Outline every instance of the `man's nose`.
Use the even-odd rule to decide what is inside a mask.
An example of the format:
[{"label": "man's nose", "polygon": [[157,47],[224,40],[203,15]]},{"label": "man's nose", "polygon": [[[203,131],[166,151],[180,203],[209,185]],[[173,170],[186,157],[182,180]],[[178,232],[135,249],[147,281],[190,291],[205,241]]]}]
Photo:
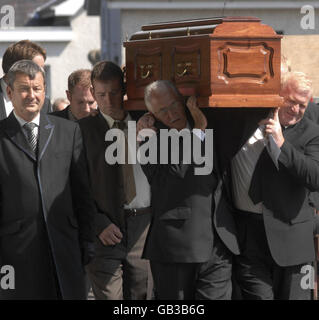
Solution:
[{"label": "man's nose", "polygon": [[90,112],[90,104],[89,103],[85,103],[84,105],[84,109],[86,112]]},{"label": "man's nose", "polygon": [[174,120],[175,116],[173,111],[170,107],[167,111],[167,114],[170,120]]},{"label": "man's nose", "polygon": [[89,106],[89,109],[92,111],[96,110],[97,108],[95,101],[93,104],[92,102]]},{"label": "man's nose", "polygon": [[292,112],[297,113],[299,112],[299,104],[295,104],[297,103],[293,104],[290,108]]},{"label": "man's nose", "polygon": [[35,96],[35,92],[31,87],[28,91],[28,97],[30,98],[34,98]]},{"label": "man's nose", "polygon": [[111,106],[111,99],[110,94],[105,94],[104,101],[107,106]]}]

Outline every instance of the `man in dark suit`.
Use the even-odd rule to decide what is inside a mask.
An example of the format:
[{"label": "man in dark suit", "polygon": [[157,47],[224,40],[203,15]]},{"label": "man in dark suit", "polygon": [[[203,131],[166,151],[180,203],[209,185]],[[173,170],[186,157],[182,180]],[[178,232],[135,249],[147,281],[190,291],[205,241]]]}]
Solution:
[{"label": "man in dark suit", "polygon": [[[309,102],[308,106],[304,115],[313,121],[317,124],[319,124],[319,105],[313,102]],[[319,212],[319,192],[312,192],[310,195],[309,199],[310,203],[311,206],[314,207],[317,213]]]},{"label": "man in dark suit", "polygon": [[[235,258],[235,273],[244,299],[310,299],[310,289],[302,287],[302,267],[315,259],[314,253],[313,230],[314,226],[313,211],[308,202],[309,191],[319,190],[319,127],[304,116],[305,111],[311,96],[311,83],[302,73],[291,72],[285,77],[282,92],[285,102],[284,107],[276,110],[257,125],[257,118],[262,115],[262,110],[249,117],[249,124],[240,121],[240,117],[229,118],[227,123],[237,135],[241,136],[241,141],[236,148],[230,149],[225,142],[219,142],[219,151],[228,149],[227,159],[224,163],[228,173],[228,185],[232,195],[232,203],[235,209],[234,216],[237,222],[241,254]],[[241,134],[236,133],[236,127],[235,122],[244,129]]]},{"label": "man in dark suit", "polygon": [[0,265],[11,265],[15,270],[15,288],[11,290],[0,290],[0,299],[85,299],[84,266],[92,259],[94,237],[92,220],[95,212],[94,202],[91,196],[80,129],[77,124],[40,112],[45,98],[45,77],[43,69],[30,60],[22,60],[15,63],[7,74],[7,93],[15,109],[10,116],[0,122],[0,178],[1,184],[0,237]]},{"label": "man in dark suit", "polygon": [[[141,259],[143,248],[150,221],[150,187],[138,163],[129,164],[125,159],[124,163],[109,163],[106,158],[113,152],[107,150],[113,142],[107,140],[105,135],[115,131],[124,134],[125,153],[134,154],[132,145],[127,142],[128,137],[127,124],[132,120],[131,115],[126,112],[123,107],[123,97],[125,93],[125,88],[122,70],[112,62],[102,61],[94,66],[91,79],[93,88],[92,93],[98,104],[99,113],[95,116],[83,118],[79,122],[82,131],[89,168],[89,174],[95,201],[98,211],[95,217],[96,247],[96,257],[89,265],[87,269],[94,293],[96,299],[104,299],[111,300],[126,299],[133,300],[150,298],[152,291],[152,279],[148,260]],[[134,130],[133,141],[136,142],[136,134]]]},{"label": "man in dark suit", "polygon": [[[196,175],[197,166],[193,159],[187,165],[182,158],[184,150],[180,140],[178,145],[171,146],[179,149],[179,164],[173,164],[168,158],[168,164],[146,164],[142,166],[145,173],[151,185],[152,201],[152,221],[145,248],[144,257],[150,259],[155,286],[156,295],[157,299],[231,299],[231,270],[232,252],[238,255],[239,251],[236,239],[234,222],[231,215],[224,209],[225,203],[221,195],[223,191],[216,172],[208,172],[204,175]],[[186,128],[191,129],[196,128],[203,131],[206,127],[206,118],[196,106],[193,98],[188,104],[192,117],[185,114],[183,98],[173,84],[168,81],[156,81],[148,86],[145,90],[145,103],[148,109],[157,120],[154,125],[156,129],[175,129],[179,131]],[[161,141],[160,130],[157,130],[158,161],[164,151],[170,155],[171,145],[167,150],[160,149]],[[193,135],[193,144],[200,141],[201,137]],[[193,145],[186,148],[193,151]]]},{"label": "man in dark suit", "polygon": [[97,104],[92,95],[91,90],[91,71],[87,69],[80,69],[71,73],[68,78],[68,90],[66,90],[66,94],[69,101],[70,101],[70,105],[63,110],[51,113],[53,114],[69,120],[76,121],[88,116],[97,114]]},{"label": "man in dark suit", "polygon": [[[23,40],[13,44],[7,48],[3,56],[2,61],[2,67],[4,75],[0,80],[0,120],[1,120],[9,116],[13,108],[12,104],[6,93],[7,83],[7,79],[6,75],[13,64],[17,61],[25,59],[33,61],[43,68],[46,58],[46,51],[42,47],[35,43],[28,40]],[[48,113],[52,111],[51,106],[50,99],[46,97],[42,108],[42,112]]]}]

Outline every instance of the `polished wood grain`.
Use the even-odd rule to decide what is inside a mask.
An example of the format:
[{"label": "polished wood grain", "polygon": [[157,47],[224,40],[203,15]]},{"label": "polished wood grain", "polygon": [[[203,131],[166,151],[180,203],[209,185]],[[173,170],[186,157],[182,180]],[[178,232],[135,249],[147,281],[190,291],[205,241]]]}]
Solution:
[{"label": "polished wood grain", "polygon": [[132,110],[145,109],[143,98],[145,86],[158,79],[165,79],[173,81],[184,96],[197,95],[200,107],[273,107],[282,105],[283,99],[279,96],[280,86],[281,37],[270,26],[262,24],[259,18],[249,17],[227,17],[222,18],[186,21],[181,21],[143,26],[142,31],[137,33],[128,41],[124,43],[126,49],[127,87],[128,99],[125,103],[125,108]]}]

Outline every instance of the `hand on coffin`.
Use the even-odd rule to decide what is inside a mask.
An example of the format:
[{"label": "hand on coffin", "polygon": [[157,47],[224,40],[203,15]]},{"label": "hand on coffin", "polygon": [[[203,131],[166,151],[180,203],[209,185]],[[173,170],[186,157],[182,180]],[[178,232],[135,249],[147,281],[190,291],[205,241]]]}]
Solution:
[{"label": "hand on coffin", "polygon": [[[137,130],[136,128],[137,134],[137,141],[140,141],[138,142],[145,140],[141,137],[144,137],[143,132],[143,130],[141,133],[141,130],[146,129],[154,130],[152,131],[155,132],[157,131],[157,128],[154,126],[155,120],[154,116],[150,113],[146,113],[138,120],[137,125]],[[150,136],[149,131],[150,130],[147,130],[146,134],[148,132],[147,136]]]},{"label": "hand on coffin", "polygon": [[279,148],[282,146],[285,140],[283,136],[278,114],[279,109],[277,107],[274,112],[273,117],[269,117],[263,120],[258,124],[263,125],[265,125],[265,132],[266,136],[270,134],[273,136],[275,142]]},{"label": "hand on coffin", "polygon": [[198,108],[197,101],[195,96],[190,96],[192,97],[189,97],[186,103],[187,106],[191,114],[194,121],[194,128],[197,128],[202,130],[203,131],[206,129],[207,125],[207,120],[205,116],[202,111]]},{"label": "hand on coffin", "polygon": [[101,242],[106,246],[110,245],[114,245],[120,243],[123,236],[120,230],[115,224],[112,223],[106,227],[98,236]]}]

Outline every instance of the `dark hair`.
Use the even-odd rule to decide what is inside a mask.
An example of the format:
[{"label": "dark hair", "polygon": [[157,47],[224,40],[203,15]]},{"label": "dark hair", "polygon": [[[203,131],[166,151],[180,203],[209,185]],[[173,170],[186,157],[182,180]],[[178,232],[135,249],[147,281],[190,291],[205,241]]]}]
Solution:
[{"label": "dark hair", "polygon": [[68,78],[68,89],[71,94],[75,86],[79,84],[85,88],[90,88],[91,86],[91,71],[88,69],[80,69],[71,73]]},{"label": "dark hair", "polygon": [[96,80],[104,82],[115,79],[119,79],[123,92],[125,91],[124,76],[123,72],[119,66],[114,63],[110,61],[101,61],[96,64],[93,68],[91,75],[91,81],[93,88],[94,86],[94,80]]},{"label": "dark hair", "polygon": [[23,40],[13,44],[7,48],[3,56],[2,63],[2,67],[4,74],[7,74],[12,65],[17,61],[26,59],[27,60],[32,60],[35,56],[40,55],[42,55],[44,60],[46,60],[46,50],[41,47],[37,44],[28,40]]},{"label": "dark hair", "polygon": [[13,64],[13,65],[9,70],[7,74],[8,86],[13,89],[13,85],[15,81],[16,77],[16,74],[24,74],[28,76],[32,81],[40,71],[43,77],[44,83],[45,85],[45,73],[43,69],[38,65],[32,61],[30,60],[20,60]]}]

